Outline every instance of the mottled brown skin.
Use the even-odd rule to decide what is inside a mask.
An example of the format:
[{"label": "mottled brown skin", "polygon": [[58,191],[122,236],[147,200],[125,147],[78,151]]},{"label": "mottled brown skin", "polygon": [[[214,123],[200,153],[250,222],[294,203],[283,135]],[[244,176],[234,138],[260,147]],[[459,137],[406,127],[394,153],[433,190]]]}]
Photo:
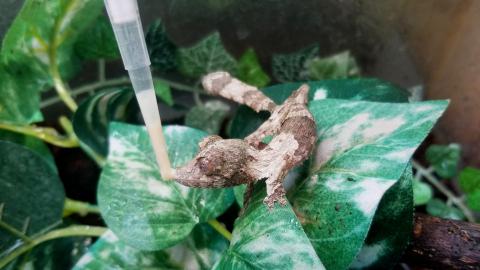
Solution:
[{"label": "mottled brown skin", "polygon": [[[263,202],[271,209],[276,201],[284,206],[287,202],[283,185],[283,180],[290,170],[308,158],[312,151],[317,137],[315,123],[311,114],[306,107],[309,89],[307,85],[303,85],[297,90],[281,105],[277,105],[256,88],[246,84],[232,77],[227,72],[216,72],[206,76],[203,81],[204,88],[209,92],[220,95],[246,105],[257,111],[265,110],[271,112],[270,118],[254,132],[243,140],[237,139],[223,139],[216,135],[207,137],[199,143],[200,151],[189,163],[182,167],[176,169],[175,180],[185,186],[204,188],[211,188],[228,187],[243,184],[248,184],[245,194],[245,206],[247,205],[252,192],[253,184],[259,180],[265,180],[267,187],[267,196]],[[261,141],[267,136],[273,136],[271,142],[266,145]]]}]

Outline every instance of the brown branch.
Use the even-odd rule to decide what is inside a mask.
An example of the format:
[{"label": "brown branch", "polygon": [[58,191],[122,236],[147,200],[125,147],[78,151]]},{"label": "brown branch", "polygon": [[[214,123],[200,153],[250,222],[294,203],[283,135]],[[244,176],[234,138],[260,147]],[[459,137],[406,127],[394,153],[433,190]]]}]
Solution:
[{"label": "brown branch", "polygon": [[404,257],[404,261],[411,266],[421,266],[430,269],[480,269],[480,224],[468,223],[468,222],[443,219],[422,214],[416,212],[412,242],[407,251]]},{"label": "brown branch", "polygon": [[[254,132],[243,140],[239,139],[223,139],[217,135],[206,137],[199,145],[201,150],[187,165],[176,169],[175,180],[184,185],[194,187],[209,188],[226,187],[248,183],[250,188],[255,181],[265,179],[267,187],[267,196],[264,201],[269,207],[273,207],[274,203],[286,204],[285,191],[283,187],[283,181],[288,172],[307,158],[312,152],[316,138],[316,127],[312,116],[306,107],[309,88],[304,84],[296,91],[281,105],[277,105],[255,87],[246,84],[232,77],[227,72],[215,72],[204,77],[203,84],[206,91],[248,106],[257,111],[270,111],[272,116]],[[266,136],[272,136],[270,143],[266,144],[262,142]],[[247,194],[246,198],[247,204],[249,199]]]}]

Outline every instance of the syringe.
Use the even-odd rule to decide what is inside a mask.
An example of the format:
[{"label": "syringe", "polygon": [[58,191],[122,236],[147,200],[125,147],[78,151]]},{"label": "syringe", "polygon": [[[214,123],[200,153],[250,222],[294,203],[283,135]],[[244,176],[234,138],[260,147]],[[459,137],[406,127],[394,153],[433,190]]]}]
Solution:
[{"label": "syringe", "polygon": [[150,61],[146,46],[142,27],[138,10],[137,0],[105,0],[105,4],[115,35],[125,68],[127,70],[135,92],[136,97],[147,128],[160,170],[161,175],[163,179],[172,179],[174,174],[169,161],[165,140],[163,135],[161,122],[150,69]]}]

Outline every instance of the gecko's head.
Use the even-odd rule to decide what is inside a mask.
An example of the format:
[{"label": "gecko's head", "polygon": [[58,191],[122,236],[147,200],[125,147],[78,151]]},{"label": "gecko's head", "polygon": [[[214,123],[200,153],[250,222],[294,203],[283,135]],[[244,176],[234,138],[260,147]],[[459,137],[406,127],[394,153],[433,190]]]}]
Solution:
[{"label": "gecko's head", "polygon": [[243,140],[233,139],[224,139],[215,135],[204,138],[199,144],[200,150],[195,157],[186,165],[176,170],[177,174],[175,178],[181,183],[188,186],[211,187],[224,187],[238,185],[240,181],[248,180],[243,176],[244,168],[247,164],[248,153],[247,150],[248,145]]}]

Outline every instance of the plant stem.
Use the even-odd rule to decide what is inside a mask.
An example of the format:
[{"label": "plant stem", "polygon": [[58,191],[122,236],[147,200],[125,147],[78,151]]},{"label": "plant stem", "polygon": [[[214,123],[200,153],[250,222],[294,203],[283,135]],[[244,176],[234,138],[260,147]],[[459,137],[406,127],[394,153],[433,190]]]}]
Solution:
[{"label": "plant stem", "polygon": [[66,237],[81,236],[89,236],[98,237],[102,235],[107,229],[104,227],[91,226],[79,225],[74,225],[69,227],[61,229],[54,230],[47,233],[34,238],[29,242],[23,244],[19,247],[0,260],[0,268],[2,268],[19,256],[33,248],[38,245],[49,240]]},{"label": "plant stem", "polygon": [[74,213],[76,213],[82,216],[85,216],[90,213],[96,214],[100,214],[100,210],[99,210],[98,206],[94,205],[81,201],[74,200],[72,199],[66,198],[64,206],[63,215],[65,217],[70,215]]},{"label": "plant stem", "polygon": [[78,147],[79,143],[76,137],[70,137],[64,136],[59,134],[55,129],[46,127],[38,127],[33,125],[23,126],[19,126],[11,124],[5,123],[0,123],[0,129],[4,129],[10,131],[26,135],[35,137],[53,145],[66,148],[71,148]]},{"label": "plant stem", "polygon": [[231,241],[232,239],[232,233],[225,228],[220,222],[215,219],[213,219],[208,221],[208,224],[224,237],[228,240]]},{"label": "plant stem", "polygon": [[[94,83],[84,85],[77,88],[71,91],[72,96],[75,97],[81,95],[85,93],[90,93],[97,89],[103,88],[130,84],[130,79],[127,77],[120,77],[103,81],[99,81]],[[203,95],[210,95],[204,91],[194,87],[180,83],[161,78],[156,77],[155,80],[158,80],[167,84],[171,87],[181,91],[190,92],[198,92]],[[45,100],[45,101],[41,102],[41,108],[45,108],[54,104],[61,100],[61,99],[57,96]]]},{"label": "plant stem", "polygon": [[416,161],[412,160],[412,164],[417,171],[419,176],[423,176],[426,180],[447,197],[449,201],[454,204],[462,211],[466,218],[470,222],[475,222],[474,216],[470,209],[466,206],[460,198],[459,198],[451,191],[436,178],[432,173],[433,169],[431,167],[426,169]]},{"label": "plant stem", "polygon": [[59,39],[61,26],[64,19],[68,10],[74,5],[74,1],[70,1],[65,10],[60,17],[55,20],[54,27],[52,32],[48,49],[49,65],[49,71],[51,76],[54,83],[54,87],[57,93],[60,98],[66,105],[71,111],[75,111],[78,107],[75,101],[70,94],[68,88],[62,79],[59,70],[57,60],[57,49],[63,40],[62,36]]}]

